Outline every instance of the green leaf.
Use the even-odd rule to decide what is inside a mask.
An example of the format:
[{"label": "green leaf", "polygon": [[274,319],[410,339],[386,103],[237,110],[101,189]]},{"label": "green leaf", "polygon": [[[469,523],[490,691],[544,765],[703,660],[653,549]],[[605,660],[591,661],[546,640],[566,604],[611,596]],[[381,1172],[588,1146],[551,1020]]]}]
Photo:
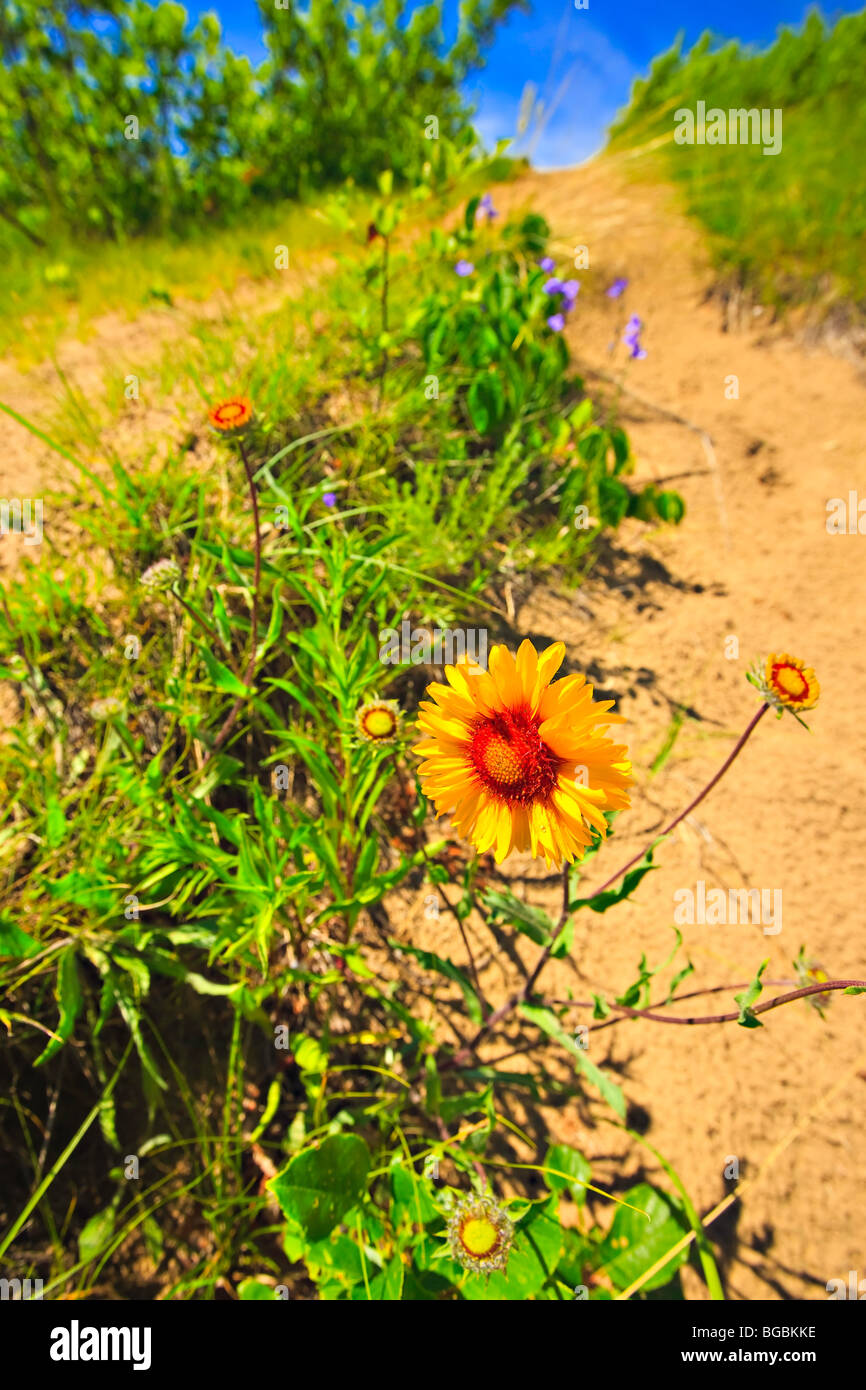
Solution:
[{"label": "green leaf", "polygon": [[550,952],[551,958],[559,959],[570,955],[573,945],[574,932],[576,923],[574,915],[569,915],[563,927],[557,935]]},{"label": "green leaf", "polygon": [[[577,1204],[581,1205],[585,1201],[586,1193],[585,1184],[589,1182],[591,1175],[591,1164],[580,1152],[565,1144],[557,1144],[549,1147],[544,1164],[545,1170],[544,1177],[547,1184],[553,1191],[569,1191]],[[569,1178],[577,1180],[572,1183]],[[561,1174],[569,1175],[564,1178]]]},{"label": "green leaf", "polygon": [[412,1224],[426,1225],[438,1216],[438,1209],[433,1200],[429,1183],[405,1165],[405,1159],[398,1157],[392,1161],[391,1177],[395,1209],[404,1208]]},{"label": "green leaf", "polygon": [[295,1156],[283,1171],[267,1184],[274,1193],[284,1214],[300,1223],[310,1241],[323,1239],[365,1194],[370,1155],[367,1146],[358,1135],[332,1135],[315,1148],[306,1150]]},{"label": "green leaf", "polygon": [[563,1046],[575,1060],[578,1068],[592,1084],[596,1086],[605,1100],[620,1118],[625,1118],[625,1102],[622,1090],[588,1058],[586,1050],[578,1046],[565,1030],[556,1015],[548,1008],[526,1004],[521,1004],[520,1012]]},{"label": "green leaf", "polygon": [[199,653],[207,669],[214,686],[218,689],[236,697],[246,697],[252,693],[251,689],[238,679],[230,669],[212,655],[206,646],[202,645],[199,649]]},{"label": "green leaf", "polygon": [[680,494],[672,490],[665,490],[658,493],[654,500],[655,508],[661,520],[674,524],[680,524],[685,514],[685,503]]},{"label": "green leaf", "polygon": [[39,950],[37,943],[5,914],[0,917],[0,957],[8,957],[20,959],[36,954]]},{"label": "green leaf", "polygon": [[425,1060],[425,1108],[429,1114],[437,1114],[441,1101],[441,1083],[434,1055],[428,1051]]},{"label": "green leaf", "polygon": [[[672,1200],[649,1184],[642,1183],[629,1190],[624,1199],[641,1210],[636,1211],[624,1206],[618,1207],[610,1231],[598,1248],[598,1255],[617,1289],[626,1289],[681,1239],[688,1231],[688,1225]],[[641,1287],[646,1291],[666,1285],[688,1258],[690,1249],[687,1245]]]},{"label": "green leaf", "polygon": [[78,1247],[79,1261],[88,1261],[96,1257],[103,1249],[110,1239],[115,1225],[115,1207],[112,1205],[104,1210],[95,1214],[87,1221],[78,1238]]},{"label": "green leaf", "polygon": [[359,1248],[355,1240],[346,1235],[332,1233],[329,1237],[308,1246],[303,1254],[308,1267],[318,1267],[340,1283],[342,1288],[361,1281],[363,1277],[363,1266]]},{"label": "green leaf", "polygon": [[733,998],[740,1008],[740,1013],[737,1023],[748,1028],[762,1027],[760,1020],[756,1017],[751,1006],[756,1002],[762,992],[763,986],[761,980],[762,975],[770,962],[767,958],[761,965],[747,989]]},{"label": "green leaf", "polygon": [[492,1128],[494,1121],[493,1088],[491,1084],[482,1091],[465,1093],[455,1096],[441,1097],[439,1113],[444,1122],[448,1124],[461,1115],[483,1112],[488,1116]]},{"label": "green leaf", "polygon": [[60,1049],[71,1034],[83,1001],[81,986],[74,947],[68,947],[61,953],[56,984],[56,992],[59,1005],[59,1022],[56,1030],[57,1036],[51,1039],[46,1047],[35,1061],[34,1066],[42,1065]]},{"label": "green leaf", "polygon": [[544,911],[524,903],[508,890],[500,891],[488,890],[483,899],[484,905],[491,913],[529,937],[537,944],[544,946],[548,944],[554,930],[554,923]]},{"label": "green leaf", "polygon": [[49,846],[53,848],[58,846],[65,840],[68,830],[67,820],[59,801],[55,796],[49,795],[46,801],[47,816],[46,821],[46,838]]},{"label": "green leaf", "polygon": [[573,1291],[583,1283],[584,1268],[590,1263],[595,1255],[595,1247],[590,1245],[574,1228],[563,1228],[563,1250],[556,1268],[556,1277]]},{"label": "green leaf", "polygon": [[629,898],[645,875],[657,867],[653,863],[653,851],[664,837],[660,837],[648,849],[640,863],[624,875],[622,884],[618,887],[585,899],[578,899],[570,904],[570,912],[587,905],[593,912],[603,913],[623,900]]},{"label": "green leaf", "polygon": [[412,956],[427,969],[443,975],[458,984],[463,994],[469,1015],[473,1022],[482,1023],[482,1012],[480,1003],[471,982],[462,970],[451,962],[433,953],[389,937],[389,943],[394,949],[398,949]]},{"label": "green leaf", "polygon": [[483,378],[477,377],[470,387],[467,398],[467,405],[472,424],[479,435],[483,436],[487,434],[491,421],[491,412],[486,397]]},{"label": "green leaf", "polygon": [[366,1287],[363,1283],[354,1285],[351,1294],[351,1301],[371,1300],[376,1301],[400,1301],[403,1287],[404,1267],[401,1256],[396,1254],[381,1273],[369,1281],[369,1296]]},{"label": "green leaf", "polygon": [[328,1062],[328,1053],[315,1038],[303,1035],[292,1039],[292,1053],[297,1064],[301,1070],[319,1074],[326,1070]]},{"label": "green leaf", "polygon": [[275,1301],[275,1289],[252,1278],[246,1278],[240,1282],[237,1289],[239,1300],[244,1301]]}]

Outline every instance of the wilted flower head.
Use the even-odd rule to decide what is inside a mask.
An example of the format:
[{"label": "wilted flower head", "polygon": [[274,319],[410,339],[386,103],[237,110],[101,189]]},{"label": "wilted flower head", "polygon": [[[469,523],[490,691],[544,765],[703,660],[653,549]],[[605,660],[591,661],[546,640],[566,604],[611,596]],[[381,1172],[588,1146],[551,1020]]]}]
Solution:
[{"label": "wilted flower head", "polygon": [[495,1270],[505,1271],[513,1239],[514,1227],[506,1212],[489,1196],[471,1196],[459,1201],[447,1223],[447,1234],[452,1257],[470,1272],[488,1275]]},{"label": "wilted flower head", "polygon": [[[819,962],[805,957],[805,951],[802,946],[798,958],[794,963],[797,970],[798,979],[801,987],[826,983],[830,978],[827,972]],[[833,991],[812,994],[807,997],[807,1002],[823,1016],[823,1010],[833,1002]]]},{"label": "wilted flower head", "polygon": [[251,420],[253,411],[251,402],[245,397],[238,397],[216,404],[208,413],[209,421],[213,428],[224,434],[229,434],[237,432],[245,428]]},{"label": "wilted flower head", "polygon": [[182,572],[178,562],[172,558],[164,558],[149,566],[140,577],[139,583],[150,592],[165,592],[169,590],[180,580]]},{"label": "wilted flower head", "polygon": [[490,193],[485,193],[480,200],[477,211],[476,216],[483,212],[489,220],[492,220],[500,215],[493,205]]},{"label": "wilted flower head", "polygon": [[90,713],[92,718],[97,721],[106,721],[122,714],[124,707],[122,702],[114,697],[105,697],[93,701],[90,706]]},{"label": "wilted flower head", "polygon": [[460,259],[455,265],[454,269],[458,277],[464,278],[473,274],[475,268],[474,264],[464,259]]},{"label": "wilted flower head", "polygon": [[361,705],[355,713],[355,726],[359,735],[368,743],[387,744],[394,742],[398,731],[401,711],[399,704],[392,700],[372,700]]},{"label": "wilted flower head", "polygon": [[628,280],[624,278],[616,278],[605,292],[608,297],[616,299],[621,295],[628,285]]}]

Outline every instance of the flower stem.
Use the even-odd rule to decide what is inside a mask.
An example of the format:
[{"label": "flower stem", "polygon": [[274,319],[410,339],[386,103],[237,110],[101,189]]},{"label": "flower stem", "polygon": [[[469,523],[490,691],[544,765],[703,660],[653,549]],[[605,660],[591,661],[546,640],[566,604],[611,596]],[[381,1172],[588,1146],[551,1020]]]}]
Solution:
[{"label": "flower stem", "polygon": [[[768,703],[764,703],[755,715],[737,742],[731,753],[714,776],[691,802],[654,838],[653,843],[665,837],[698,806],[718,783],[737,757],[759,722],[770,707]],[[648,847],[639,852],[629,860],[598,888],[592,893],[590,901],[608,889],[632,867],[643,859]]]},{"label": "flower stem", "polygon": [[[256,665],[258,626],[258,610],[260,590],[262,540],[257,495],[254,476],[243,441],[239,440],[239,449],[246,473],[251,501],[254,525],[254,581],[251,611],[250,653],[243,679],[247,686],[251,685]],[[214,743],[204,758],[202,766],[206,766],[226,741],[248,697],[244,694],[237,699],[217,735]]]},{"label": "flower stem", "polygon": [[[381,331],[384,336],[388,332],[389,259],[390,239],[389,234],[383,234],[382,290],[381,297]],[[378,405],[380,408],[383,404],[388,361],[387,345],[383,347],[383,352],[378,391]]]},{"label": "flower stem", "polygon": [[[622,1021],[627,1017],[648,1019],[654,1022],[669,1024],[690,1025],[721,1023],[738,1020],[741,1012],[737,1011],[714,1015],[686,1017],[660,1014],[653,1011],[633,1008],[616,1003],[607,1006],[621,1017],[598,1024],[592,1031],[596,1031]],[[771,1000],[750,1007],[750,1014],[757,1014],[768,1011],[795,1000],[817,994],[855,987],[866,989],[866,980],[843,979],[805,986],[775,997]],[[564,1007],[594,1007],[590,1004],[574,1001],[552,1000],[548,1003]],[[734,985],[726,988],[738,988]]]}]

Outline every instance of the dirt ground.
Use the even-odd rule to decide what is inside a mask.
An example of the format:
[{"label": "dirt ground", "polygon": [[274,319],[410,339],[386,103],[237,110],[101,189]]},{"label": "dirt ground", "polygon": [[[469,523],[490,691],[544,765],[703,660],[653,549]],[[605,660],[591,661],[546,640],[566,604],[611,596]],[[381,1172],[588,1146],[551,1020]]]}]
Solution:
[{"label": "dirt ground", "polygon": [[[685,989],[731,983],[730,991],[678,1006],[687,1014],[719,1013],[768,956],[767,978],[795,981],[790,963],[802,943],[833,977],[866,977],[866,950],[860,910],[866,734],[855,694],[866,681],[864,593],[866,538],[827,533],[827,501],[864,489],[866,384],[857,363],[805,344],[762,312],[734,325],[716,298],[702,241],[667,188],[629,182],[627,164],[604,161],[565,173],[526,176],[493,195],[502,212],[523,205],[546,214],[558,258],[586,245],[591,267],[572,271],[583,287],[566,335],[591,388],[610,389],[591,374],[619,372],[607,348],[629,313],[643,318],[647,359],[630,364],[618,410],[638,456],[638,476],[680,490],[689,510],[681,527],[655,531],[627,521],[615,537],[611,567],[598,569],[577,593],[523,582],[513,588],[514,630],[539,642],[564,640],[570,668],[589,671],[598,690],[617,698],[636,773],[634,804],[585,881],[590,891],[696,795],[758,707],[743,673],[754,658],[785,650],[815,666],[823,691],[808,734],[791,719],[765,718],[726,780],[657,852],[658,871],[645,878],[632,903],[609,915],[583,914],[575,934],[574,963],[553,963],[542,980],[549,993],[618,993],[634,979],[641,951],[655,964],[671,950],[675,891],[697,885],[782,890],[782,930],[765,936],[760,925],[685,926],[685,947],[696,969]],[[647,1138],[676,1168],[701,1213],[732,1189],[722,1174],[735,1156],[749,1188],[711,1231],[722,1243],[727,1294],[732,1299],[822,1299],[830,1278],[866,1277],[866,1194],[861,1119],[866,1092],[866,998],[835,996],[824,1022],[803,1002],[779,1009],[754,1031],[728,1024],[692,1028],[626,1022],[590,1037],[591,1059],[619,1075]],[[152,310],[132,324],[108,319],[89,341],[63,344],[58,360],[80,385],[114,361],[158,351],[173,331],[169,314]],[[595,1180],[621,1187],[643,1160],[635,1147],[563,1110],[553,1119],[554,1137],[575,1144],[596,1161]],[[54,456],[11,420],[0,465],[0,496],[37,497],[56,475]],[[0,362],[0,400],[46,426],[56,405],[59,379],[50,364],[26,375]],[[555,909],[559,890],[536,865],[513,858],[505,866],[520,894]],[[517,980],[514,963],[503,957],[484,971],[488,997],[497,1003]],[[679,705],[689,713],[670,758],[654,778],[648,771]],[[2,538],[0,574],[19,561],[21,538]],[[611,302],[602,290],[617,275],[630,280],[624,299]],[[444,918],[436,950],[463,957]],[[702,1296],[695,1278],[687,1294]]]}]

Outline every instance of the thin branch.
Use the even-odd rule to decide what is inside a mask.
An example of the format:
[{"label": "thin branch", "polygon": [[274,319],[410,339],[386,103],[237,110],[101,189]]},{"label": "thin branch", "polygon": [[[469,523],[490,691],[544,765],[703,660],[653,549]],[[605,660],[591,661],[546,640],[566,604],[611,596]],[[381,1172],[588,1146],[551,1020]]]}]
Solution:
[{"label": "thin branch", "polygon": [[[641,1010],[618,1004],[608,1004],[610,1010],[630,1018],[645,1018],[659,1023],[686,1025],[721,1023],[738,1020],[741,1016],[739,1010],[717,1015],[687,1017],[663,1015],[649,1009]],[[814,984],[797,989],[750,1008],[749,1012],[755,1014],[766,1012],[789,1002],[812,995],[854,987],[866,989],[866,980],[847,979]],[[568,1007],[586,1007],[585,1003],[547,1000],[548,1003]],[[597,1031],[624,1019],[617,1019],[598,1024],[592,1031]]]}]

